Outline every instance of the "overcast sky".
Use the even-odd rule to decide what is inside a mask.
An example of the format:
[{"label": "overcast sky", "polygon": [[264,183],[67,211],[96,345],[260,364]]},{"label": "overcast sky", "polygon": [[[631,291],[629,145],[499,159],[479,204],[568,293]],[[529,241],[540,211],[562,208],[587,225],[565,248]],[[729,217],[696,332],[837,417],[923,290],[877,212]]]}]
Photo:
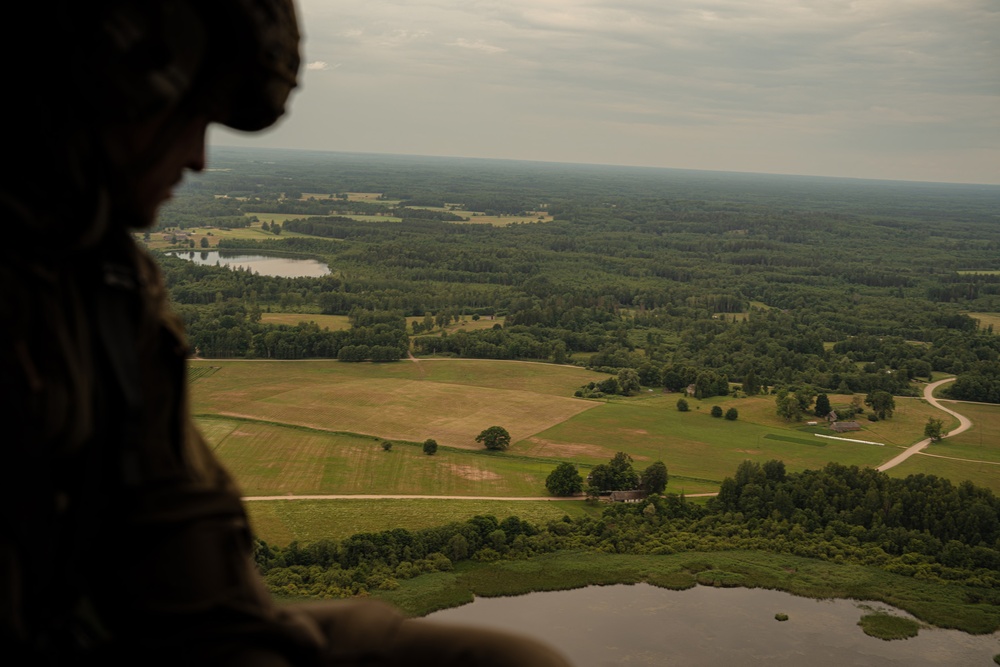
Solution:
[{"label": "overcast sky", "polygon": [[285,120],[266,135],[249,137],[221,131],[213,133],[212,144],[650,166],[696,169],[1000,184],[1000,2],[994,0],[401,0],[297,0],[305,37],[302,82]]}]

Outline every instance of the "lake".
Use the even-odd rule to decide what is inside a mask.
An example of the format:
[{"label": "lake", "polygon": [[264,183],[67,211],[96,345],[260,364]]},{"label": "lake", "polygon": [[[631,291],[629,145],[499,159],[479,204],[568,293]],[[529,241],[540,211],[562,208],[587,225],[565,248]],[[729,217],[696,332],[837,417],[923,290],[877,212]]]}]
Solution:
[{"label": "lake", "polygon": [[[684,665],[690,667],[761,665],[776,667],[904,666],[909,667],[993,665],[992,656],[1000,652],[1000,634],[977,636],[954,630],[921,628],[917,637],[905,640],[886,641],[865,635],[857,624],[860,618],[876,609],[911,618],[909,614],[879,602],[844,600],[817,600],[769,590],[697,586],[685,591],[672,591],[645,584],[598,587],[497,598],[478,598],[469,605],[432,613],[426,618],[454,623],[484,625],[538,637],[559,649],[578,667],[602,667],[606,665]],[[775,613],[786,613],[790,619],[784,622],[775,621]]]},{"label": "lake", "polygon": [[170,253],[176,256],[196,263],[200,265],[218,265],[233,268],[244,268],[261,275],[284,277],[319,277],[330,273],[329,267],[325,263],[311,259],[298,259],[257,254],[220,253],[219,251],[182,251]]}]

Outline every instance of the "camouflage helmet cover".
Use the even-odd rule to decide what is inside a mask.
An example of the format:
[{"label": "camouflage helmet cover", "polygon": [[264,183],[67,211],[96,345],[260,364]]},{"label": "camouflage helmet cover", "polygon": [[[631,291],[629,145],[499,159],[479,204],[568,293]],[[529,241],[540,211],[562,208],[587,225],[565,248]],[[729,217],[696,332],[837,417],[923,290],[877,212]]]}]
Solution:
[{"label": "camouflage helmet cover", "polygon": [[98,122],[139,121],[171,108],[187,104],[207,111],[212,120],[240,130],[257,131],[274,123],[283,113],[288,96],[295,86],[299,63],[299,32],[292,0],[110,0],[96,18],[100,23],[80,47],[85,56],[77,62],[78,79]]},{"label": "camouflage helmet cover", "polygon": [[209,55],[204,83],[211,89],[198,91],[214,99],[215,120],[238,130],[255,131],[271,125],[283,114],[287,98],[297,83],[297,74],[300,64],[299,45],[300,37],[292,0],[227,0],[214,2],[201,0],[196,4],[206,13],[215,12],[208,22],[212,29],[209,39]]}]

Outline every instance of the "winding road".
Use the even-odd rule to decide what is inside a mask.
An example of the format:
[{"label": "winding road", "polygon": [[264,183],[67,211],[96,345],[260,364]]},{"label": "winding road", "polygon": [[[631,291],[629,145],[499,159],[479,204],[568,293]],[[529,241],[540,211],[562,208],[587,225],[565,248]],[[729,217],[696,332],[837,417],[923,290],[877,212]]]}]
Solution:
[{"label": "winding road", "polygon": [[[934,390],[938,387],[955,379],[956,378],[948,378],[928,384],[924,389],[923,396],[932,406],[945,412],[959,419],[960,425],[942,437],[949,437],[964,432],[972,426],[972,422],[966,417],[942,405],[933,395]],[[900,464],[915,454],[919,453],[931,443],[931,438],[926,438],[911,446],[889,461],[876,468],[881,472],[892,468]]]},{"label": "winding road", "polygon": [[[473,496],[417,495],[371,494],[330,494],[328,495],[289,495],[251,496],[243,497],[244,501],[298,500],[389,499],[475,500],[486,501],[539,501],[584,500],[587,496],[563,497],[507,497]],[[932,406],[958,418],[960,425],[942,437],[949,437],[964,432],[972,426],[972,422],[966,417],[953,410],[943,406],[932,394],[936,388],[956,378],[947,378],[928,384],[924,389],[923,396]],[[876,468],[880,471],[885,471],[897,466],[915,454],[919,453],[931,443],[931,438],[926,438],[914,444],[892,459]],[[700,493],[696,494],[685,494],[689,497],[708,497],[718,495],[715,493]]]}]

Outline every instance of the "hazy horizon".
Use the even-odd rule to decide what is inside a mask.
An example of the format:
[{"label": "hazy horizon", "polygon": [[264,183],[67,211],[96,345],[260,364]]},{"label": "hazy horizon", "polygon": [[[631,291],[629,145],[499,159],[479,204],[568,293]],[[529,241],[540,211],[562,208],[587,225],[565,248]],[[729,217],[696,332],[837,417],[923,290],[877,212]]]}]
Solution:
[{"label": "hazy horizon", "polygon": [[298,0],[304,35],[301,86],[293,97],[289,115],[264,136],[213,130],[212,143],[343,152],[475,158],[929,182],[1000,184],[1000,7],[990,0],[832,1],[816,5],[798,0],[680,0],[666,5],[654,0],[480,0],[371,0],[352,4]]},{"label": "hazy horizon", "polygon": [[[503,162],[572,167],[585,167],[655,171],[694,172],[708,174],[746,176],[781,177],[854,181],[864,181],[909,184],[913,184],[1000,187],[1000,183],[993,183],[962,181],[934,181],[910,179],[872,178],[856,176],[839,176],[815,174],[754,171],[744,171],[721,169],[709,169],[623,164],[580,162],[563,162],[551,160],[511,158],[502,158],[483,156],[438,155],[308,148],[256,145],[250,142],[245,144],[213,142],[210,149],[230,149],[250,151],[254,150],[299,153],[306,153],[387,158],[409,158],[447,161],[452,160],[458,161],[467,160],[489,162]],[[208,171],[213,169],[210,153]]]}]

